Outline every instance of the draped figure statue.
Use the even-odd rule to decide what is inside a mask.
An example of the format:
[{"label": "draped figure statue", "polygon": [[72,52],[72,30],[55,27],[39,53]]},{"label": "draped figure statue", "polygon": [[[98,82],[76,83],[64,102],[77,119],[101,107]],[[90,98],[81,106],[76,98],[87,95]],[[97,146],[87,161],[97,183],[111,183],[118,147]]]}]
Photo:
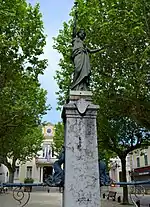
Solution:
[{"label": "draped figure statue", "polygon": [[65,149],[63,145],[62,148],[61,152],[58,157],[58,160],[55,161],[53,165],[54,172],[53,175],[49,175],[48,179],[45,180],[45,182],[48,186],[52,186],[63,187],[64,185],[64,168],[63,170],[62,166],[65,162]]},{"label": "draped figure statue", "polygon": [[[85,37],[86,39],[86,34],[84,30],[85,29],[81,29],[77,32],[76,26],[77,16],[77,10],[75,10],[75,14],[73,31],[72,50],[72,58],[74,65],[74,73],[73,82],[71,86],[71,90],[80,90],[85,91],[89,90],[89,81],[91,70],[90,64],[89,53],[95,53],[101,50],[102,49],[94,49],[92,50],[87,47],[84,43]],[[76,2],[76,6],[77,8],[77,4]]]},{"label": "draped figure statue", "polygon": [[104,161],[100,160],[99,163],[99,172],[100,186],[105,186],[110,185],[111,181],[111,180],[107,172],[106,165],[106,163]]}]

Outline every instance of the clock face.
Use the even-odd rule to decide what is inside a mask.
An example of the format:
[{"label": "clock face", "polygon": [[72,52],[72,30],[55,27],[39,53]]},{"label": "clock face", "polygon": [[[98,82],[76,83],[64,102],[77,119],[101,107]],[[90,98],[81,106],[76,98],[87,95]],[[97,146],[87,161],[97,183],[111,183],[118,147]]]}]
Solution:
[{"label": "clock face", "polygon": [[50,125],[43,127],[43,132],[44,136],[48,136],[52,137],[54,134],[54,127]]},{"label": "clock face", "polygon": [[51,129],[49,127],[47,130],[48,135],[49,134],[51,133]]},{"label": "clock face", "polygon": [[52,136],[52,131],[51,127],[47,127],[46,130],[46,136]]}]

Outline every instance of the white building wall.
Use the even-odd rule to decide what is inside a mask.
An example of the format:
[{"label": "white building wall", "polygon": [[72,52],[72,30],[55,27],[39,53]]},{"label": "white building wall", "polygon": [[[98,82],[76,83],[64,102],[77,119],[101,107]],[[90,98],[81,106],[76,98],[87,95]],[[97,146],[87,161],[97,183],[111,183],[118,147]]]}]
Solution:
[{"label": "white building wall", "polygon": [[[120,177],[119,175],[122,170],[121,167],[121,159],[120,161],[119,157],[115,157],[117,158],[112,158],[110,161],[110,168],[109,175],[110,173],[110,178],[117,182],[120,182]],[[131,180],[129,172],[131,172],[131,165],[130,156],[127,156],[126,161],[126,171],[127,181],[131,181]]]},{"label": "white building wall", "polygon": [[5,183],[9,181],[9,173],[8,169],[5,165],[1,164],[0,165],[0,183]]},{"label": "white building wall", "polygon": [[[43,167],[46,166],[52,166],[56,159],[56,157],[54,156],[52,156],[52,148],[54,132],[54,125],[53,125],[49,123],[44,127],[43,127],[42,131],[44,135],[44,139],[41,147],[44,148],[38,152],[36,157],[34,158],[30,161],[28,161],[24,164],[20,164],[18,160],[16,163],[16,171],[14,177],[14,182],[17,183],[23,183],[25,178],[27,178],[27,167],[32,167],[32,177],[34,180],[34,182],[43,182]],[[9,177],[9,171],[8,170],[6,166],[2,165],[0,167],[0,182],[7,182]],[[10,162],[12,161],[10,160],[9,160]],[[8,176],[6,176],[7,174]]]},{"label": "white building wall", "polygon": [[[132,160],[131,165],[132,170],[134,170],[134,169],[143,167],[150,166],[150,146],[146,149],[141,149],[143,150],[139,149],[135,150],[130,154],[130,159]],[[148,163],[146,164],[145,162],[144,155],[147,155],[147,159]],[[139,162],[140,166],[137,165],[137,158],[139,158]]]},{"label": "white building wall", "polygon": [[43,182],[43,167],[46,166],[52,166],[52,165],[56,159],[55,160],[56,156],[52,157],[52,148],[54,132],[54,126],[51,124],[46,125],[48,126],[43,127],[42,132],[43,130],[44,138],[41,148],[43,149],[38,152],[36,157],[31,160],[33,161],[27,161],[25,164],[21,165],[18,162],[19,170],[19,174],[18,178],[15,179],[15,182],[24,182],[24,180],[27,176],[27,167],[32,167],[32,177],[34,180],[34,182]]}]

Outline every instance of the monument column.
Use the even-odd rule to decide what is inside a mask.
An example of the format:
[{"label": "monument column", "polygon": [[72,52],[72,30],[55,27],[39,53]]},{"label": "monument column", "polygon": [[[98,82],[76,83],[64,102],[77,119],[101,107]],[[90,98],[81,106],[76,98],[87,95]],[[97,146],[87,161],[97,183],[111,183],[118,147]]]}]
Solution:
[{"label": "monument column", "polygon": [[100,192],[99,179],[98,158],[97,135],[96,119],[97,111],[99,107],[91,103],[91,92],[87,91],[70,91],[70,102],[63,107],[63,117],[65,124],[65,179],[64,196],[63,203],[64,207],[100,207]]}]

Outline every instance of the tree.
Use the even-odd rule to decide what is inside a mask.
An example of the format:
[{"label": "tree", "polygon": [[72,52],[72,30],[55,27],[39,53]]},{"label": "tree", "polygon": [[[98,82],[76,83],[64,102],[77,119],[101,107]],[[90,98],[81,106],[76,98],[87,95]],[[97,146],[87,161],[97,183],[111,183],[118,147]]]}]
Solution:
[{"label": "tree", "polygon": [[[11,1],[2,1],[0,5],[0,71],[0,107],[0,152],[1,156],[10,158],[11,155],[14,160],[19,159],[22,161],[26,159],[22,154],[26,154],[26,149],[30,150],[28,155],[34,154],[40,144],[41,135],[38,131],[37,127],[41,124],[41,118],[49,108],[46,104],[46,91],[40,87],[38,76],[43,73],[47,65],[47,60],[41,58],[46,41],[46,37],[43,30],[43,25],[41,13],[39,11],[39,3],[34,8],[24,0],[13,0]],[[31,134],[33,131],[35,135],[30,137],[34,140],[30,140],[33,148],[31,151],[29,141],[27,138],[27,134]],[[15,146],[18,144],[25,147],[21,148]],[[14,170],[14,165],[8,168]],[[6,158],[2,161],[6,163]],[[37,139],[34,138],[37,133]]]},{"label": "tree", "polygon": [[[5,104],[2,106],[6,106],[4,116],[1,117],[2,123],[3,128],[1,128],[0,144],[1,148],[0,154],[4,157],[3,163],[8,167],[11,177],[11,181],[13,182],[13,176],[15,169],[16,160],[24,161],[35,154],[38,150],[41,145],[41,141],[42,137],[41,131],[39,131],[38,126],[41,120],[41,116],[45,114],[48,107],[44,104],[46,104],[46,91],[37,86],[33,81],[29,83],[22,79],[21,83],[25,82],[20,89],[15,91],[13,96],[5,100]],[[9,115],[15,117],[7,121]],[[2,111],[4,114],[4,110],[2,107]],[[11,157],[12,161],[9,159]],[[6,118],[6,123],[5,121]]]},{"label": "tree", "polygon": [[[29,90],[36,91],[40,85],[38,79],[38,75],[42,74],[47,65],[47,60],[39,58],[42,53],[43,55],[43,49],[46,43],[45,40],[45,36],[43,30],[43,23],[41,19],[41,15],[39,11],[39,7],[38,3],[35,7],[27,4],[25,0],[13,0],[11,1],[3,1],[0,5],[0,15],[1,13],[0,30],[0,84],[1,110],[0,129],[4,129],[4,125],[9,124],[13,121],[16,117],[15,113],[9,112],[11,108],[12,104],[15,105],[16,101],[15,99],[20,100],[19,104],[23,103],[24,99],[22,99],[21,95],[25,94],[25,97],[28,97],[28,100],[35,98],[34,94],[29,94]],[[29,89],[28,85],[31,85]],[[45,93],[43,89],[43,93]]]},{"label": "tree", "polygon": [[[99,160],[101,160],[105,162],[107,168],[107,172],[109,172],[110,168],[109,169],[110,162],[111,160],[109,159],[114,158],[117,156],[115,152],[110,150],[111,149],[108,149],[104,148],[103,143],[102,145],[101,140],[98,139],[98,156]],[[103,147],[103,151],[102,149]]]},{"label": "tree", "polygon": [[[4,165],[6,165],[9,171],[9,182],[12,183],[13,183],[14,179],[14,175],[16,168],[16,161],[19,161],[21,164],[31,160],[37,153],[41,148],[42,140],[43,142],[43,137],[41,129],[37,127],[31,127],[33,128],[29,128],[25,129],[24,133],[20,135],[21,134],[16,135],[15,140],[13,136],[11,140],[11,134],[9,137],[10,139],[9,146],[7,146],[7,148],[9,147],[9,151],[8,153],[8,149],[6,154],[3,154],[3,158],[2,161]],[[5,145],[5,142],[4,143]]]},{"label": "tree", "polygon": [[[128,1],[116,0],[96,0],[90,1],[78,0],[78,25],[85,28],[87,35],[87,46],[95,48],[105,48],[101,53],[91,57],[92,74],[91,87],[93,94],[93,101],[101,107],[98,113],[98,138],[106,145],[103,145],[107,150],[109,145],[110,146],[109,150],[116,149],[116,152],[120,157],[122,161],[123,173],[123,178],[126,182],[125,171],[125,161],[124,159],[128,151],[132,151],[133,148],[139,148],[149,144],[149,134],[147,129],[150,129],[150,92],[149,81],[150,73],[149,68],[150,40],[149,36],[150,32],[150,20],[149,15],[150,5],[147,0],[134,0]],[[58,50],[62,55],[60,62],[60,66],[61,70],[57,70],[56,77],[55,77],[59,86],[58,97],[58,103],[60,107],[67,100],[68,92],[68,87],[71,82],[73,67],[70,59],[71,49],[72,18],[68,23],[64,23],[64,28],[60,31],[58,36],[55,40],[54,48]],[[123,202],[128,203],[127,188],[124,188],[124,195]],[[137,145],[133,147],[134,143],[131,143],[131,139],[137,141]],[[142,131],[146,132],[141,134],[146,136],[138,137]],[[74,9],[72,9],[71,16],[74,16]],[[120,154],[123,149],[123,156]],[[126,152],[125,147],[129,147]]]},{"label": "tree", "polygon": [[53,139],[54,145],[54,149],[57,154],[58,154],[60,153],[62,149],[62,145],[64,144],[64,126],[62,122],[57,122],[59,123],[55,124],[55,131]]},{"label": "tree", "polygon": [[[150,132],[137,124],[136,122],[132,120],[127,117],[109,117],[103,116],[105,117],[100,116],[102,117],[98,117],[98,127],[99,141],[101,144],[102,149],[109,150],[113,152],[120,158],[122,166],[122,180],[123,182],[127,182],[126,175],[126,158],[128,154],[137,149],[140,149],[145,148],[150,145]],[[128,190],[127,186],[123,186],[123,204],[128,203]]]},{"label": "tree", "polygon": [[[103,96],[106,96],[105,100],[110,105],[116,105],[119,110],[115,113],[126,115],[145,127],[149,128],[150,126],[149,102],[150,104],[149,97],[150,92],[149,81],[150,74],[149,69],[149,50],[150,52],[149,43],[149,30],[150,20],[148,11],[150,6],[147,0],[133,0],[125,2],[121,0],[115,1],[103,0],[97,1],[99,0],[88,1],[78,0],[78,26],[85,28],[87,35],[87,43],[92,47],[106,48],[102,52],[91,57],[92,73],[91,89],[94,93],[93,100],[99,100],[103,99]],[[54,48],[58,50],[63,56],[60,61],[61,70],[58,70],[55,77],[60,89],[58,93],[58,104],[60,105],[64,104],[68,94],[68,87],[71,81],[71,76],[73,69],[70,58],[71,48],[72,18],[68,23],[64,23],[64,28],[60,31],[58,36],[55,40]],[[74,14],[74,8],[71,13],[72,17]]]}]

